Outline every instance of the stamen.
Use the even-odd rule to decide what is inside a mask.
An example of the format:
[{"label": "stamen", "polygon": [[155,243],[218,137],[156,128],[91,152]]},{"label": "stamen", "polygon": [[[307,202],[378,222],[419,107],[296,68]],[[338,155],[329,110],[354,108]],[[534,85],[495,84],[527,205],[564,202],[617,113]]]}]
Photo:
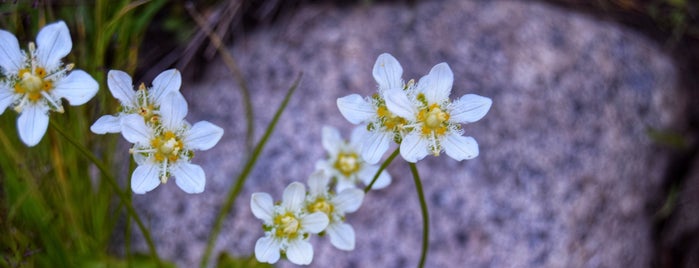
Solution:
[{"label": "stamen", "polygon": [[28,95],[25,94],[19,103],[14,108],[14,109],[17,113],[21,113],[28,100]]},{"label": "stamen", "polygon": [[162,167],[161,169],[162,173],[161,178],[161,183],[163,184],[167,183],[168,178],[167,175],[167,159],[166,157],[162,163]]},{"label": "stamen", "polygon": [[44,91],[40,91],[41,95],[55,108],[56,112],[60,113],[64,113],[64,110],[61,104],[57,103],[57,101],[52,98],[49,94]]}]

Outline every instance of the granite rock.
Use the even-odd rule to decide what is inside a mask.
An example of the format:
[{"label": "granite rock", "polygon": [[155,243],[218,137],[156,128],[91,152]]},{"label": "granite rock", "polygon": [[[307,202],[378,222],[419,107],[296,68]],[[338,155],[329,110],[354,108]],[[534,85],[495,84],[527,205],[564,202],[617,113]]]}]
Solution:
[{"label": "granite rock", "polygon": [[[252,192],[267,192],[279,199],[284,188],[292,181],[305,181],[324,152],[320,142],[322,125],[338,126],[347,136],[353,126],[340,115],[334,100],[352,93],[370,95],[377,89],[370,72],[375,59],[381,53],[390,52],[402,63],[405,79],[422,77],[436,63],[447,62],[455,73],[452,99],[470,92],[492,98],[493,107],[483,120],[465,126],[465,132],[479,142],[481,155],[473,160],[457,162],[444,155],[438,158],[429,156],[418,163],[430,212],[430,248],[426,267],[649,267],[653,248],[651,237],[652,215],[662,201],[660,189],[669,155],[647,135],[647,129],[671,129],[680,127],[686,105],[671,60],[655,43],[624,27],[571,11],[536,2],[451,0],[419,2],[413,5],[377,4],[338,7],[326,4],[304,6],[275,23],[249,32],[230,48],[251,87],[255,111],[256,137],[260,136],[296,75],[303,71],[303,80],[227,219],[215,249],[239,256],[252,255],[255,240],[262,235],[261,223],[250,213],[249,200]],[[237,85],[220,59],[211,62],[200,82],[184,84],[183,91],[190,104],[189,121],[208,120],[225,128],[223,139],[214,149],[196,154],[194,162],[202,165],[208,176],[204,194],[186,195],[171,182],[133,200],[151,229],[161,255],[183,267],[197,266],[213,221],[246,156],[244,111]],[[359,211],[347,217],[357,232],[356,250],[347,252],[334,249],[326,238],[312,238],[316,253],[311,267],[414,267],[419,259],[422,226],[420,211],[408,165],[398,160],[388,168],[394,179],[389,188],[369,193]],[[143,241],[137,233],[133,236],[137,249],[146,250]],[[280,267],[292,266],[283,260]]]}]

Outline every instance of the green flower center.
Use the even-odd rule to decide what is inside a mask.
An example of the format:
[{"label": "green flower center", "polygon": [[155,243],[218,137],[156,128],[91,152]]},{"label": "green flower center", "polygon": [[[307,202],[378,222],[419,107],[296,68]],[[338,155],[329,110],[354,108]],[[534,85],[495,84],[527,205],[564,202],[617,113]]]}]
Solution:
[{"label": "green flower center", "polygon": [[299,235],[299,231],[301,227],[300,221],[291,213],[285,213],[287,214],[277,215],[274,220],[274,224],[277,226],[275,235],[278,237],[293,239]]}]

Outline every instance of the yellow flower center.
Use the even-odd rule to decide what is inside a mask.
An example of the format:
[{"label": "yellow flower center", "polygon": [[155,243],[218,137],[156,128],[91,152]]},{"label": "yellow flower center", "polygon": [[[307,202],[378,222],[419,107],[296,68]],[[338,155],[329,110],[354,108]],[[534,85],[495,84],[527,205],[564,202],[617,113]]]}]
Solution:
[{"label": "yellow flower center", "polygon": [[23,94],[27,94],[28,100],[35,102],[42,98],[42,92],[48,92],[53,89],[53,84],[51,80],[45,79],[47,74],[44,68],[36,67],[33,71],[30,69],[21,69],[19,72],[19,76],[20,80],[16,83],[14,88],[16,93]]},{"label": "yellow flower center", "polygon": [[277,215],[274,220],[274,225],[276,225],[276,231],[275,235],[278,237],[291,239],[295,238],[299,235],[299,231],[301,227],[300,221],[291,213],[287,213],[282,215]]},{"label": "yellow flower center", "polygon": [[180,138],[170,131],[166,131],[161,135],[151,140],[151,146],[156,150],[154,155],[155,161],[162,162],[166,159],[171,162],[177,161],[179,159],[180,153],[183,149],[183,143]]},{"label": "yellow flower center", "polygon": [[404,118],[398,116],[390,112],[385,105],[380,105],[377,110],[377,114],[379,118],[383,124],[388,130],[395,131],[400,131],[407,122]]},{"label": "yellow flower center", "polygon": [[317,212],[322,212],[327,215],[329,216],[333,213],[334,209],[334,206],[324,198],[320,197],[322,198],[319,198],[314,202],[308,205],[308,209],[310,213]]},{"label": "yellow flower center", "polygon": [[334,165],[335,168],[340,171],[343,175],[348,176],[358,171],[360,167],[360,163],[358,157],[356,153],[350,153],[340,152]]},{"label": "yellow flower center", "polygon": [[422,128],[421,130],[423,135],[443,135],[446,133],[448,126],[448,121],[450,116],[447,112],[442,110],[438,104],[433,104],[421,109],[418,114],[417,118],[419,122],[422,122]]}]

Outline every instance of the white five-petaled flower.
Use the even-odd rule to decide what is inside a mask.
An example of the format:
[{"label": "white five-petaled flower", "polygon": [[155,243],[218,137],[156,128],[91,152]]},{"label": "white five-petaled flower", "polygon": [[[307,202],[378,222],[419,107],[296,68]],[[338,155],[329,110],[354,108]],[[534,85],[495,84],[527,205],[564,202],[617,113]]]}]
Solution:
[{"label": "white five-petaled flower", "polygon": [[18,39],[10,32],[0,30],[0,68],[5,76],[4,80],[0,82],[0,115],[10,106],[19,114],[17,125],[20,138],[27,146],[34,146],[41,140],[47,129],[49,121],[49,111],[64,112],[60,98],[65,98],[72,105],[82,105],[92,98],[98,90],[98,83],[88,74],[81,70],[71,70],[74,64],[63,65],[61,59],[67,55],[72,48],[72,42],[68,28],[63,20],[47,25],[40,30],[37,36],[36,43],[29,43],[28,52],[20,50]]},{"label": "white five-petaled flower", "polygon": [[361,205],[364,197],[364,193],[361,189],[352,188],[344,189],[337,194],[329,191],[328,184],[330,179],[327,174],[321,170],[311,175],[308,181],[309,189],[309,194],[306,200],[306,209],[310,212],[322,212],[327,215],[329,219],[329,223],[325,230],[330,237],[331,244],[337,248],[343,250],[353,250],[355,246],[355,232],[351,225],[345,223],[345,214],[355,212]]},{"label": "white five-petaled flower", "polygon": [[372,74],[378,85],[378,92],[371,97],[364,98],[357,94],[353,94],[337,99],[337,105],[342,115],[350,122],[354,124],[367,124],[368,134],[363,138],[363,142],[361,146],[361,152],[362,156],[368,163],[373,164],[377,163],[388,149],[391,139],[399,143],[404,133],[403,126],[407,123],[405,119],[388,110],[385,101],[385,93],[390,90],[399,90],[406,89],[411,92],[413,87],[413,82],[404,83],[402,79],[403,70],[399,62],[391,55],[387,53],[382,53],[377,59],[373,68]]},{"label": "white five-petaled flower", "polygon": [[452,158],[459,161],[476,157],[479,153],[477,141],[473,138],[462,136],[461,124],[471,123],[479,120],[485,116],[492,104],[492,99],[473,94],[467,94],[452,103],[449,98],[453,82],[453,74],[447,63],[440,63],[433,67],[428,75],[421,78],[417,84],[415,94],[398,89],[393,89],[386,93],[386,102],[388,110],[410,121],[404,127],[410,131],[404,136],[400,146],[400,153],[405,160],[413,163],[423,158],[430,153],[436,156],[443,150]]},{"label": "white five-petaled flower", "polygon": [[300,265],[309,265],[313,258],[313,248],[309,240],[311,234],[316,234],[324,230],[328,226],[329,218],[322,212],[308,213],[304,208],[306,197],[305,186],[298,182],[293,182],[284,190],[281,204],[275,205],[271,196],[266,193],[254,193],[251,197],[251,209],[254,216],[263,221],[263,228],[266,234],[257,240],[254,251],[258,262],[275,263],[279,260],[282,251],[285,255],[293,263]]},{"label": "white five-petaled flower", "polygon": [[[353,131],[349,142],[343,139],[337,129],[325,125],[322,130],[322,144],[328,154],[329,158],[325,160],[321,160],[316,163],[316,168],[324,171],[331,177],[336,178],[336,191],[341,193],[344,189],[351,188],[356,188],[357,183],[361,182],[365,185],[369,185],[374,176],[378,170],[380,166],[370,164],[364,161],[359,150],[362,139],[366,134],[366,130],[363,126],[356,127]],[[391,180],[390,174],[383,170],[372,187],[372,189],[380,189],[385,187],[390,184]]]},{"label": "white five-petaled flower", "polygon": [[161,73],[154,79],[152,88],[147,89],[143,83],[139,86],[138,90],[134,91],[131,77],[127,73],[117,70],[110,70],[107,79],[109,89],[113,96],[120,101],[121,105],[118,115],[105,115],[99,118],[90,128],[93,133],[100,134],[121,132],[121,121],[127,114],[138,114],[146,121],[153,123],[158,123],[159,119],[159,109],[164,97],[171,92],[179,92],[181,84],[181,77],[180,72],[175,69],[171,69]]},{"label": "white five-petaled flower", "polygon": [[194,150],[207,150],[211,148],[219,141],[223,134],[223,129],[207,121],[198,122],[192,126],[183,119],[187,113],[187,104],[185,98],[176,90],[168,94],[164,97],[160,105],[160,120],[155,123],[145,120],[140,114],[128,114],[121,121],[121,131],[125,139],[135,144],[130,152],[134,154],[134,158],[139,165],[133,172],[131,183],[132,190],[139,195],[156,188],[161,182],[165,184],[170,176],[174,176],[177,184],[182,190],[188,193],[202,193],[205,187],[205,174],[202,168],[198,165],[190,163]]}]

